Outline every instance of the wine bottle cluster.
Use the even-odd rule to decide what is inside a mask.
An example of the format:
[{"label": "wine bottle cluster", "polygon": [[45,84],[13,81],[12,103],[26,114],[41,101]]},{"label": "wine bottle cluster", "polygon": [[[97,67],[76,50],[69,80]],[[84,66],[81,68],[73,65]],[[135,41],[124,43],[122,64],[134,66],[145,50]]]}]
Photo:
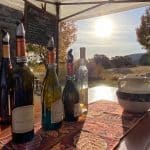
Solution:
[{"label": "wine bottle cluster", "polygon": [[[9,40],[10,38],[9,33],[2,29],[2,58],[0,70],[0,124],[7,124],[11,123],[12,129],[12,140],[14,144],[24,143],[28,142],[32,140],[34,136],[34,126],[33,105],[34,103],[33,98],[34,76],[27,64],[26,49],[25,32],[24,28],[23,23],[19,22],[17,25],[16,34],[16,63],[14,67],[12,67],[10,57],[10,51]],[[63,120],[68,121],[77,121],[83,113],[87,112],[88,102],[87,92],[88,88],[88,71],[85,65],[85,48],[80,48],[80,66],[78,70],[78,79],[76,79],[74,69],[74,57],[72,53],[72,49],[69,50],[67,56],[67,70],[66,83],[63,92],[59,82],[58,77],[56,72],[55,55],[55,46],[53,37],[50,37],[47,48],[48,52],[47,59],[48,64],[46,74],[43,82],[41,99],[42,111],[42,116],[41,123],[43,131],[55,130],[61,127]]]}]

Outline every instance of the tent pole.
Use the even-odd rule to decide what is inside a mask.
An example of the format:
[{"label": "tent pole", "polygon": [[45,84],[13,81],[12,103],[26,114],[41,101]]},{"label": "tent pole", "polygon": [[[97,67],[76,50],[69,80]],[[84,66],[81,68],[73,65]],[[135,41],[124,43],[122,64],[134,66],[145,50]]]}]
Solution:
[{"label": "tent pole", "polygon": [[60,11],[59,13],[60,6],[59,3],[56,3],[56,59],[57,69],[56,70],[58,75],[59,69],[59,15]]}]

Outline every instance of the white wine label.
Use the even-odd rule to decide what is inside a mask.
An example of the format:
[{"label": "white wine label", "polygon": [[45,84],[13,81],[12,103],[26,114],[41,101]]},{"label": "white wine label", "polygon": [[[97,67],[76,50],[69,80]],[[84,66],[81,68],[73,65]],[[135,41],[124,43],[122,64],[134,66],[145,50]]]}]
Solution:
[{"label": "white wine label", "polygon": [[57,123],[62,121],[63,119],[64,110],[62,100],[59,100],[55,102],[51,105],[51,123]]},{"label": "white wine label", "polygon": [[81,108],[80,103],[76,103],[78,104],[74,104],[74,117],[76,117],[80,116],[82,111],[81,112]]},{"label": "white wine label", "polygon": [[30,105],[26,106],[18,107],[12,110],[12,131],[15,133],[25,133],[30,131],[33,130],[34,126],[33,113],[33,105]]}]

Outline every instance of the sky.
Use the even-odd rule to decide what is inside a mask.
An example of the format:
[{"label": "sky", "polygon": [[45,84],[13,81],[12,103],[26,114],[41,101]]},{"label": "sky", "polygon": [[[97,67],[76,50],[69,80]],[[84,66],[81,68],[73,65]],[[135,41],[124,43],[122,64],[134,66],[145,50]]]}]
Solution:
[{"label": "sky", "polygon": [[[140,24],[140,20],[142,15],[145,13],[146,7],[142,7],[142,8],[135,9],[119,13],[117,13],[100,17],[90,18],[91,19],[80,20],[75,23],[77,27],[78,31],[77,32],[77,39],[71,47],[72,48],[74,49],[74,55],[77,60],[79,57],[79,51],[80,47],[86,47],[86,56],[87,58],[91,58],[96,54],[103,54],[109,57],[110,58],[114,56],[122,56],[135,53],[144,53],[145,51],[139,43],[138,43],[136,35],[136,29]],[[95,32],[101,32],[99,31],[95,31],[95,27],[98,21],[98,20],[102,19],[102,17],[105,19],[110,20],[113,26],[111,35],[110,35],[106,37],[101,37]]]}]

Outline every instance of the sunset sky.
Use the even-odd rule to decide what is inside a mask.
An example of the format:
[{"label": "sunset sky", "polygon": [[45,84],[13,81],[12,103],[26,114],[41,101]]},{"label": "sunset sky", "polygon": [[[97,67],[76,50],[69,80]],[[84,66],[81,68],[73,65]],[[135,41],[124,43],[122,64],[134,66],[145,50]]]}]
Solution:
[{"label": "sunset sky", "polygon": [[104,54],[110,57],[118,55],[116,56],[121,56],[136,53],[143,53],[146,51],[140,47],[142,47],[137,41],[136,33],[135,29],[140,25],[140,20],[141,16],[145,13],[146,7],[141,7],[143,8],[140,8],[124,12],[108,15],[101,17],[92,18],[84,20],[77,21],[76,24],[78,29],[77,36],[77,41],[70,47],[74,49],[74,54],[76,59],[79,58],[79,48],[82,47],[86,47],[87,51],[87,58],[90,58],[94,56],[94,54]]}]

